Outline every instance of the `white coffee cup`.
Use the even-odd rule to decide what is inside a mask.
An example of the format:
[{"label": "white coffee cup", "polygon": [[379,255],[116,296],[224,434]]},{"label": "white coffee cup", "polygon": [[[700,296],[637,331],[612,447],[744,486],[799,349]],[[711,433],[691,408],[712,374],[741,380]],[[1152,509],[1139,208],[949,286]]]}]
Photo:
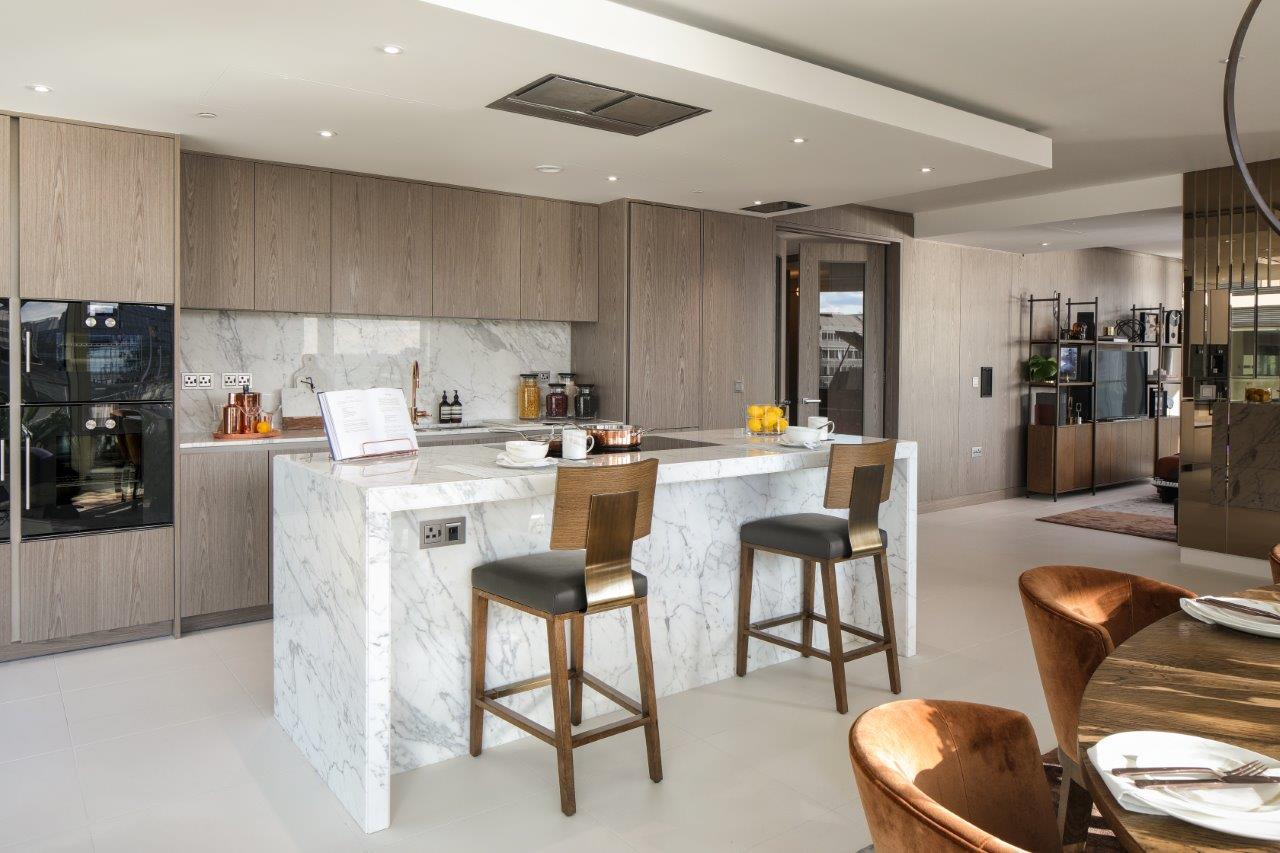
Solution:
[{"label": "white coffee cup", "polygon": [[548,443],[536,441],[514,440],[505,442],[504,448],[507,457],[514,462],[520,463],[533,462],[546,457],[549,449]]},{"label": "white coffee cup", "polygon": [[827,436],[833,434],[835,430],[835,425],[829,418],[822,416],[812,416],[807,418],[806,424],[808,428],[825,432]]},{"label": "white coffee cup", "polygon": [[796,445],[815,445],[822,440],[825,431],[801,426],[789,426],[786,430],[783,437],[785,443]]},{"label": "white coffee cup", "polygon": [[562,431],[562,458],[570,460],[583,460],[594,447],[594,438],[591,434],[584,430],[573,428],[567,428]]}]

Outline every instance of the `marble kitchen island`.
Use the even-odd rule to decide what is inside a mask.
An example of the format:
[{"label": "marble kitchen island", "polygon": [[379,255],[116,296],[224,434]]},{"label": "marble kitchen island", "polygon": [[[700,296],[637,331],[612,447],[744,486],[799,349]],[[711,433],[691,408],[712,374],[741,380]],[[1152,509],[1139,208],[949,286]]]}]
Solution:
[{"label": "marble kitchen island", "polygon": [[[468,753],[470,570],[482,562],[548,549],[556,469],[512,470],[495,466],[496,449],[483,445],[427,448],[411,458],[335,465],[326,454],[279,456],[273,462],[274,715],[366,833],[389,826],[392,774]],[[709,446],[594,457],[587,464],[655,456],[660,460],[652,534],[635,545],[635,567],[649,576],[649,604],[657,692],[660,697],[734,676],[739,526],[765,516],[821,509],[828,449],[793,449],[724,430],[669,434]],[[914,442],[899,442],[890,501],[881,508],[881,525],[889,534],[889,567],[900,651],[909,657],[915,649],[917,456]],[[505,607],[493,607],[489,619],[489,681],[494,685],[547,672],[545,623]],[[636,672],[626,609],[595,615],[586,621],[586,667],[603,680],[636,696]],[[801,595],[799,562],[760,552],[756,560],[753,619],[797,611]],[[840,594],[845,621],[874,631],[880,630],[872,563],[865,560],[841,565]],[[422,521],[465,518],[465,543],[420,550]],[[542,722],[550,719],[549,691],[541,690],[510,697],[511,707]],[[754,641],[749,651],[752,670],[797,656],[795,652]],[[485,724],[486,748],[524,736],[521,731],[489,715]],[[584,692],[584,719],[615,708],[590,690]],[[635,772],[643,773],[643,753],[637,753]],[[853,665],[884,669],[870,659]]]}]

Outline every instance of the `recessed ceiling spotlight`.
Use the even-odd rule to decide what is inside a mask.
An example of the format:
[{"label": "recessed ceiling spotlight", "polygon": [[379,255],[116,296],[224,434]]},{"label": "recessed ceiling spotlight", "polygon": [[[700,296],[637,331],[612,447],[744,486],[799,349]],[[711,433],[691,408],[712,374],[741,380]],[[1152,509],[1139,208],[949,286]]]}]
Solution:
[{"label": "recessed ceiling spotlight", "polygon": [[762,205],[764,202],[761,200],[756,200],[752,202],[754,206]]},{"label": "recessed ceiling spotlight", "polygon": [[204,119],[212,119],[217,118],[217,114],[212,112],[197,112],[195,116]]},{"label": "recessed ceiling spotlight", "polygon": [[607,180],[611,182],[617,182],[620,178],[616,175],[609,175],[608,177],[607,175]]},{"label": "recessed ceiling spotlight", "polygon": [[1041,242],[1041,247],[1049,247],[1051,243],[1047,242]]},{"label": "recessed ceiling spotlight", "polygon": [[394,44],[384,44],[379,47],[380,51],[388,55],[398,55],[404,53],[404,49],[402,46]]},{"label": "recessed ceiling spotlight", "polygon": [[696,194],[702,194],[704,191],[701,189],[693,189],[692,192]]},{"label": "recessed ceiling spotlight", "polygon": [[562,172],[564,170],[561,166],[549,164],[543,164],[535,167],[536,171],[546,174],[554,174]]},{"label": "recessed ceiling spotlight", "polygon": [[34,92],[41,94],[51,93],[54,90],[50,86],[40,83],[31,83],[28,87]]},{"label": "recessed ceiling spotlight", "polygon": [[803,144],[808,140],[803,137],[794,137],[792,140],[793,143],[798,145]]},{"label": "recessed ceiling spotlight", "polygon": [[337,135],[335,131],[328,129],[322,129],[317,131],[318,135],[326,139],[335,137]]},{"label": "recessed ceiling spotlight", "polygon": [[932,173],[934,171],[933,167],[929,166],[924,166],[920,168],[920,172],[926,174]]}]

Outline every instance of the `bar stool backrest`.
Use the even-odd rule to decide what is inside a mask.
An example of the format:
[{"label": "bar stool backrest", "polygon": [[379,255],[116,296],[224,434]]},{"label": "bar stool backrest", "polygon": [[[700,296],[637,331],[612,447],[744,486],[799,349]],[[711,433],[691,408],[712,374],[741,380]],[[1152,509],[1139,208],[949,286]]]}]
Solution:
[{"label": "bar stool backrest", "polygon": [[631,464],[585,468],[563,468],[558,470],[550,547],[554,550],[586,549],[585,580],[588,610],[635,598],[631,568],[632,543],[650,533],[658,463],[655,458]]},{"label": "bar stool backrest", "polygon": [[879,531],[879,506],[890,497],[896,441],[886,440],[868,444],[834,444],[831,448],[824,504],[829,509],[848,509],[848,529],[851,548],[854,555],[883,547]]}]

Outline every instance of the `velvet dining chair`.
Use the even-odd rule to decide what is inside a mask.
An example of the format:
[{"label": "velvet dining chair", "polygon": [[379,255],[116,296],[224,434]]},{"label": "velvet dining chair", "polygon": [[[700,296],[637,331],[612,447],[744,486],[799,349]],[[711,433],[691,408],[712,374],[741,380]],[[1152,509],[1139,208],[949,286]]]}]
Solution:
[{"label": "velvet dining chair", "polygon": [[1277,544],[1270,553],[1270,565],[1273,582],[1280,585],[1280,544]]},{"label": "velvet dining chair", "polygon": [[876,853],[917,853],[921,851],[979,851],[1001,853],[1057,851],[1061,849],[1051,799],[1034,730],[1026,716],[1016,711],[967,702],[936,700],[900,700],[873,708],[858,717],[848,734],[852,766]]}]

